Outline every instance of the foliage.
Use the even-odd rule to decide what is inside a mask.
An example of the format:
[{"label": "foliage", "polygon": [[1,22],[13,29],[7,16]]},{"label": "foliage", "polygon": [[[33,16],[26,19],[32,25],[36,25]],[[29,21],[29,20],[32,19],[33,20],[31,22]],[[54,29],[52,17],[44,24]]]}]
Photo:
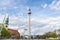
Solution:
[{"label": "foliage", "polygon": [[9,30],[4,29],[6,28],[3,28],[1,33],[1,37],[4,38],[10,38],[11,37],[11,33],[9,32],[7,31]]},{"label": "foliage", "polygon": [[40,39],[45,39],[46,37],[46,35],[44,34],[42,35],[37,35],[37,38]]},{"label": "foliage", "polygon": [[56,34],[53,32],[49,32],[47,33],[46,33],[42,35],[37,35],[37,38],[39,38],[43,39],[47,37],[48,38],[52,37],[53,38],[57,38],[57,34]]},{"label": "foliage", "polygon": [[57,34],[53,32],[50,32],[46,33],[46,34],[48,38],[51,37],[56,38],[57,36]]},{"label": "foliage", "polygon": [[18,34],[17,33],[16,38],[20,38],[20,34]]}]

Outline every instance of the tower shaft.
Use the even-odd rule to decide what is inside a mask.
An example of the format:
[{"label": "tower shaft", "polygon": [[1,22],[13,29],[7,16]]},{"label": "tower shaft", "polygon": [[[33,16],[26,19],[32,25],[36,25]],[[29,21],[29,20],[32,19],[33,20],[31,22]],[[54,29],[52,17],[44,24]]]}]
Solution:
[{"label": "tower shaft", "polygon": [[30,39],[31,37],[31,33],[30,22],[30,14],[28,14],[28,35]]}]

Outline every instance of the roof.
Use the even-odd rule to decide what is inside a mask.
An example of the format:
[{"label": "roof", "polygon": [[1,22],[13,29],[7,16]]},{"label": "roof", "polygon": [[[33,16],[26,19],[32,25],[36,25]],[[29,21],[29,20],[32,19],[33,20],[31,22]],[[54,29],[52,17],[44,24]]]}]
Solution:
[{"label": "roof", "polygon": [[16,30],[10,29],[7,30],[13,35],[19,34],[20,33]]}]

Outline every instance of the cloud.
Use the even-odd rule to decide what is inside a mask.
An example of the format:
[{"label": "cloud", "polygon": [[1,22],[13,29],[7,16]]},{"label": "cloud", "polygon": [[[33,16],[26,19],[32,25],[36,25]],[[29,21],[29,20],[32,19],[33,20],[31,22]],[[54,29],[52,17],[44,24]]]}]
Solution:
[{"label": "cloud", "polygon": [[0,14],[0,23],[3,23],[4,17],[4,15]]},{"label": "cloud", "polygon": [[[52,31],[52,30],[59,29],[60,28],[59,26],[60,26],[59,23],[60,23],[59,19],[60,20],[60,17],[56,17],[55,19],[54,17],[48,18],[47,19],[43,19],[41,20],[41,19],[39,20],[39,19],[35,19],[32,21],[33,22],[33,24],[31,24],[32,26],[31,27],[34,27],[32,28],[33,29],[33,33],[35,33],[36,34],[37,33],[38,35],[39,33],[37,33],[37,29],[40,33],[45,33],[45,32]],[[38,25],[39,22],[39,25]],[[42,20],[44,20],[42,21]],[[43,23],[43,24],[42,23]],[[45,25],[44,25],[45,24]],[[44,25],[44,26],[43,25]],[[34,28],[34,29],[33,28]],[[36,32],[36,33],[35,32]]]},{"label": "cloud", "polygon": [[44,8],[48,8],[46,7],[49,5],[45,4],[41,6]]},{"label": "cloud", "polygon": [[56,1],[58,0],[56,0],[52,1],[52,3],[48,6],[53,10],[60,11],[60,0]]},{"label": "cloud", "polygon": [[[20,1],[18,0],[19,2],[15,2],[15,1],[9,0],[7,1],[7,0],[4,1],[4,0],[1,2],[0,6],[2,11],[2,8],[3,8],[3,10],[6,10],[2,12],[7,13],[9,14],[9,27],[8,28],[12,28],[12,29],[15,29],[18,30],[21,34],[24,33],[24,29],[28,29],[28,16],[27,16],[27,12],[28,10],[27,10],[27,6],[24,5],[24,1],[26,3],[28,0],[27,1],[26,0],[20,0]],[[44,12],[45,11],[40,9],[40,7],[36,7],[35,5],[34,7],[31,7],[32,10],[31,10],[32,11],[32,15],[31,15],[31,34],[36,35],[36,34],[41,34],[52,30],[59,29],[60,27],[59,26],[60,26],[60,16],[57,17],[47,17],[45,18],[46,13],[45,12],[48,12],[46,11]],[[59,8],[60,1],[58,1],[57,2],[55,0],[49,5],[48,4],[45,4],[41,6],[46,9],[48,6],[49,8],[54,10],[55,9],[55,10],[60,10],[60,9],[58,9]],[[0,15],[0,21],[2,23],[4,18],[4,14],[1,13]],[[22,2],[22,4],[19,4],[19,2]],[[26,31],[26,35],[28,31]],[[1,7],[1,6],[3,6],[3,7]],[[4,4],[2,5],[2,4]],[[7,11],[7,10],[9,10]],[[11,13],[11,12],[13,12]],[[5,3],[5,4],[4,3]],[[51,12],[52,13],[52,12]],[[40,17],[41,16],[41,17]],[[39,31],[39,32],[38,32]]]},{"label": "cloud", "polygon": [[44,8],[48,8],[52,10],[59,11],[60,11],[60,0],[53,0],[49,5],[48,3],[42,4],[43,9]]},{"label": "cloud", "polygon": [[1,4],[0,7],[2,5],[3,6],[12,4],[11,3],[11,1],[9,0],[1,0],[0,3]]},{"label": "cloud", "polygon": [[[32,33],[30,34],[35,34],[35,35],[47,32],[52,30],[59,29],[60,27],[60,16],[58,17],[53,17],[45,18],[45,19],[43,18],[41,19],[33,17],[35,18],[32,17],[31,20],[31,31]],[[21,35],[24,31],[22,30],[27,29],[28,29],[28,18],[21,18],[18,16],[13,15],[9,16],[9,27],[7,28],[10,28],[18,30],[20,33],[21,31]],[[1,15],[0,20],[0,22],[3,20],[4,16],[3,14],[0,14]],[[26,35],[27,33],[29,31],[26,31]],[[38,31],[40,32],[37,32]]]}]

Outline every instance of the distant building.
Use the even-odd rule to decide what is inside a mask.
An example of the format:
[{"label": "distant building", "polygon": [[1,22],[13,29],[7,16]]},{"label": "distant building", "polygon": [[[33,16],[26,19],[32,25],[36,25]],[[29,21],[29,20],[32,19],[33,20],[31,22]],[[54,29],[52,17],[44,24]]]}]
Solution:
[{"label": "distant building", "polygon": [[56,30],[54,31],[58,36],[60,33],[60,29]]}]

